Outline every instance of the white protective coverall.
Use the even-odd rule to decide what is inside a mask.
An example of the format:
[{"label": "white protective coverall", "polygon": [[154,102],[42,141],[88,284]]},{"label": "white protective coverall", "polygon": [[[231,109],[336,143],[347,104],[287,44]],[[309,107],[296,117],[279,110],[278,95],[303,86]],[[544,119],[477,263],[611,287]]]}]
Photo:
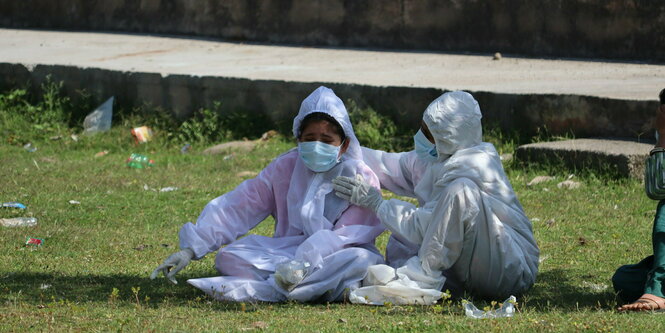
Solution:
[{"label": "white protective coverall", "polygon": [[[359,144],[342,101],[328,88],[320,87],[303,101],[299,113],[293,123],[293,133],[296,138],[301,122],[306,115],[315,112],[324,112],[338,121],[350,143],[340,162],[327,172],[317,173],[310,171],[303,163],[296,148],[276,158],[255,178],[243,182],[235,189],[211,201],[204,209],[195,224],[186,223],[179,232],[180,248],[191,248],[196,260],[226,244],[216,256],[216,268],[223,276],[187,280],[193,285],[219,300],[238,301],[261,301],[276,302],[291,299],[299,301],[334,301],[342,299],[345,289],[356,289],[364,277],[368,266],[383,263],[383,257],[374,245],[374,240],[384,229],[374,213],[368,209],[352,205],[333,194],[331,180],[340,175],[353,176],[360,174],[378,189],[379,185],[377,177],[363,162]],[[275,283],[274,274],[277,265],[294,259],[309,262],[310,266],[304,279],[290,291]],[[251,235],[238,239],[270,215],[275,219],[274,237]]]},{"label": "white protective coverall", "polygon": [[504,172],[500,158],[493,145],[482,141],[481,116],[479,105],[470,94],[460,91],[445,93],[430,104],[424,113],[423,120],[434,138],[438,157],[430,161],[420,158],[415,152],[391,153],[363,148],[364,160],[378,176],[382,187],[400,195],[418,198],[419,206],[395,199],[383,201],[378,208],[377,214],[385,226],[393,232],[386,251],[387,262],[394,267],[404,266],[402,270],[408,271],[407,260],[417,254],[425,275],[439,280],[439,284],[428,282],[421,285],[436,286],[447,282],[446,287],[461,288],[477,296],[498,299],[524,292],[532,286],[537,275],[539,251],[532,231],[532,227]]}]

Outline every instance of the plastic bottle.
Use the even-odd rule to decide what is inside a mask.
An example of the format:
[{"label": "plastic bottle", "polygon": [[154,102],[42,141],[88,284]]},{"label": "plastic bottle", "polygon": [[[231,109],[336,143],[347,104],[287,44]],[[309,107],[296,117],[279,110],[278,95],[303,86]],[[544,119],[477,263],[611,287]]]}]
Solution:
[{"label": "plastic bottle", "polygon": [[514,296],[510,296],[509,298],[504,301],[502,306],[498,309],[494,310],[486,311],[479,310],[473,303],[469,302],[465,303],[464,306],[466,316],[476,319],[500,318],[503,317],[512,317],[515,312],[515,307],[516,299]]},{"label": "plastic bottle", "polygon": [[0,225],[1,225],[5,227],[32,227],[37,225],[37,219],[33,217],[16,217],[18,218],[14,218],[0,219]]},{"label": "plastic bottle", "polygon": [[127,166],[133,168],[141,169],[154,166],[154,161],[143,155],[133,153],[127,160]]}]

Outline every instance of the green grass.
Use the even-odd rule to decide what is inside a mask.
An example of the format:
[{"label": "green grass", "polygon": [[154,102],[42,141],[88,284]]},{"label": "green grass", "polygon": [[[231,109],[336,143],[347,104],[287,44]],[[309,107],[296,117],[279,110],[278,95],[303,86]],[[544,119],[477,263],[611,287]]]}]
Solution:
[{"label": "green grass", "polygon": [[[216,275],[212,254],[188,266],[177,278],[182,283],[174,287],[162,279],[149,281],[149,273],[178,247],[177,231],[185,222],[194,221],[208,201],[232,189],[242,181],[236,174],[242,171],[259,171],[275,157],[294,146],[290,140],[278,138],[261,145],[250,154],[237,153],[230,159],[200,154],[206,146],[198,143],[189,154],[181,154],[177,145],[162,139],[164,133],[157,132],[157,140],[144,145],[134,146],[127,126],[115,126],[110,132],[73,141],[69,136],[71,129],[60,128],[51,133],[38,135],[23,124],[24,132],[13,130],[9,121],[17,120],[5,114],[0,129],[0,202],[19,201],[29,206],[26,211],[0,209],[0,217],[35,216],[39,226],[30,228],[0,228],[0,331],[235,331],[256,330],[279,331],[507,331],[641,331],[664,328],[662,316],[646,314],[619,314],[614,311],[617,301],[609,280],[617,266],[638,261],[651,252],[650,234],[656,203],[646,198],[641,183],[635,180],[622,180],[586,171],[575,177],[584,186],[574,190],[557,189],[556,183],[567,178],[569,171],[553,169],[528,169],[508,163],[507,173],[528,216],[534,219],[533,226],[543,259],[537,283],[527,294],[519,298],[519,312],[512,318],[492,320],[474,320],[465,317],[459,301],[450,305],[373,307],[348,304],[238,304],[213,301],[183,281],[190,278]],[[125,167],[125,159],[133,152],[146,154],[157,163],[152,169],[138,170]],[[536,175],[556,175],[556,181],[529,187],[525,184]],[[267,219],[252,232],[270,236],[274,221]],[[43,246],[36,248],[23,246],[28,236],[46,239]],[[179,187],[175,192],[145,191],[144,184],[150,188]],[[21,147],[29,139],[39,149],[31,154]],[[495,142],[508,153],[515,143]],[[383,251],[388,234],[384,234],[376,242]],[[93,157],[102,149],[110,151],[105,157]],[[69,200],[81,201],[81,205],[70,205]],[[63,136],[58,140],[47,139],[56,134]],[[481,309],[487,302],[475,301]]]}]

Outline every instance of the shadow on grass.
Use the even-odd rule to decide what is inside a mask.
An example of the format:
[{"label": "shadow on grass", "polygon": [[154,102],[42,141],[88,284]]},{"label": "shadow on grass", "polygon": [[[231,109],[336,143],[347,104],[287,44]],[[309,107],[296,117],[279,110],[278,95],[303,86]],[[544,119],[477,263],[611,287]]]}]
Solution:
[{"label": "shadow on grass", "polygon": [[[566,311],[609,309],[615,308],[617,303],[617,298],[612,288],[611,283],[606,284],[607,288],[603,289],[601,285],[597,285],[589,283],[588,286],[579,285],[581,279],[576,277],[573,281],[573,274],[566,270],[560,269],[555,269],[539,273],[536,284],[524,297],[527,307],[538,312],[546,312],[555,309]],[[597,291],[593,288],[601,289]]]},{"label": "shadow on grass", "polygon": [[[4,303],[16,301],[37,305],[60,300],[83,303],[88,302],[108,303],[112,298],[113,289],[118,288],[116,299],[120,302],[136,303],[136,295],[132,289],[140,288],[138,296],[140,304],[158,307],[166,303],[170,305],[203,306],[224,311],[242,311],[244,304],[212,301],[200,291],[184,282],[189,278],[195,277],[184,274],[178,277],[180,285],[171,285],[162,277],[156,280],[151,280],[147,277],[117,274],[113,275],[90,275],[66,276],[41,273],[7,273],[0,282],[0,301]],[[594,291],[591,287],[579,286],[578,279],[572,280],[570,271],[555,269],[540,273],[537,283],[528,293],[519,299],[523,306],[538,312],[547,312],[555,309],[566,311],[608,309],[616,307],[616,296],[610,287],[601,291]],[[150,299],[145,301],[146,295]]]},{"label": "shadow on grass", "polygon": [[[208,303],[209,298],[201,291],[186,283],[186,279],[195,277],[184,274],[178,276],[179,285],[172,285],[161,276],[155,280],[151,280],[147,277],[132,275],[115,274],[111,275],[88,275],[66,276],[65,275],[27,272],[5,273],[0,280],[0,303],[20,302],[37,305],[52,302],[64,301],[80,303],[108,303],[114,301],[120,303],[135,304],[137,300],[143,305],[158,307],[164,304],[195,306],[200,304],[210,308],[210,305],[219,310],[236,311],[241,309],[241,304],[225,302],[216,302]],[[118,289],[114,296],[114,288]]]}]

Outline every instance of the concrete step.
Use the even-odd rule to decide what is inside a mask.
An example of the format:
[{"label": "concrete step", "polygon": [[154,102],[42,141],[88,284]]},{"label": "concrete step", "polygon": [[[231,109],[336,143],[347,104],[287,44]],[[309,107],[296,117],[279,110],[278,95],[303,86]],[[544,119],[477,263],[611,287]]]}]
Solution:
[{"label": "concrete step", "polygon": [[577,169],[590,168],[600,171],[608,171],[623,177],[643,178],[645,161],[655,144],[621,139],[612,139],[601,138],[597,139],[580,139],[535,143],[518,146],[515,155],[516,160],[525,163],[539,163],[552,164],[561,163],[568,167]]},{"label": "concrete step", "polygon": [[50,75],[53,80],[64,81],[64,88],[73,97],[79,89],[85,89],[101,101],[115,95],[117,107],[130,108],[147,104],[170,110],[177,118],[184,118],[200,108],[212,106],[215,101],[222,101],[222,112],[247,112],[274,123],[274,128],[286,132],[303,98],[321,84],[332,87],[343,100],[353,99],[362,107],[369,106],[390,117],[399,125],[414,129],[419,126],[422,112],[431,101],[445,91],[459,89],[471,92],[481,104],[485,122],[530,135],[543,126],[552,134],[573,133],[577,136],[615,136],[636,137],[649,130],[658,93],[665,85],[665,66],[633,63],[535,59],[506,57],[493,61],[491,55],[468,55],[425,52],[406,52],[230,43],[208,40],[141,35],[0,29],[0,89],[23,86],[29,81],[36,88]]}]

